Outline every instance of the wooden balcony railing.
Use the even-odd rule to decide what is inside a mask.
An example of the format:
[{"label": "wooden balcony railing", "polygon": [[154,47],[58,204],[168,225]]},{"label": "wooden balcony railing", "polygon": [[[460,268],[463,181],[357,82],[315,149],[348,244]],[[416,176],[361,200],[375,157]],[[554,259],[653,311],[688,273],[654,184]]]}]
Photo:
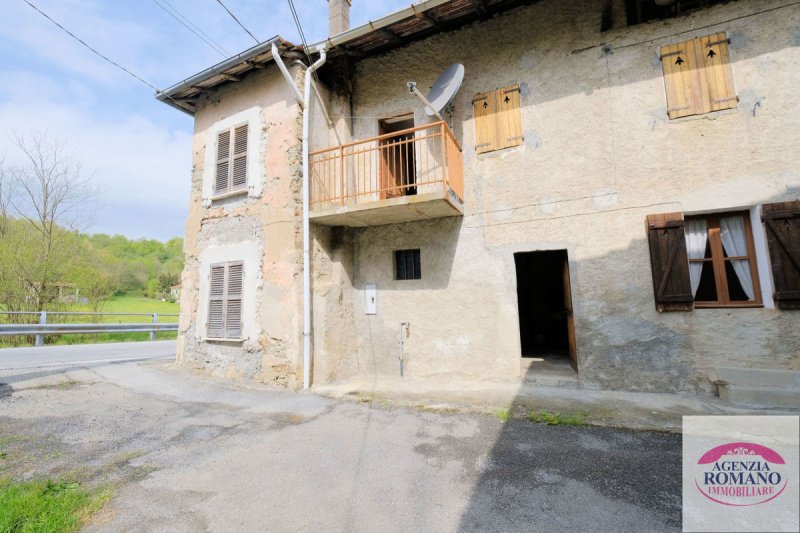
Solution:
[{"label": "wooden balcony railing", "polygon": [[450,190],[463,202],[463,164],[461,148],[445,122],[437,122],[338,146],[315,151],[309,154],[310,176],[310,196],[311,210],[366,203],[398,197],[438,192],[446,196]]}]

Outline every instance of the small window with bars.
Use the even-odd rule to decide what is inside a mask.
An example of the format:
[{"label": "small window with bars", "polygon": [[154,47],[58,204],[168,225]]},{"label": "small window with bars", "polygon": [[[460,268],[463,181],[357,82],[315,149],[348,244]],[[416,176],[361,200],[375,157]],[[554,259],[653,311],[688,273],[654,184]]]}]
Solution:
[{"label": "small window with bars", "polygon": [[395,256],[395,280],[408,280],[421,279],[421,266],[420,249],[412,249],[408,250],[398,250],[394,252]]},{"label": "small window with bars", "polygon": [[209,310],[207,328],[207,337],[213,339],[228,339],[237,340],[241,339],[242,331],[243,261],[213,264],[210,271],[210,287]]},{"label": "small window with bars", "polygon": [[214,195],[218,196],[233,192],[247,190],[247,160],[248,138],[248,124],[242,124],[218,133],[217,139],[216,166],[214,184]]}]

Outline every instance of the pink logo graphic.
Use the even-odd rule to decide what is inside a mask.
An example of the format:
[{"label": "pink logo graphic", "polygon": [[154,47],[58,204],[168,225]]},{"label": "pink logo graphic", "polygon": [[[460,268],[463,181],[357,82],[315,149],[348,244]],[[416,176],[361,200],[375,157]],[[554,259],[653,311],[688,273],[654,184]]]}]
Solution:
[{"label": "pink logo graphic", "polygon": [[695,466],[695,483],[699,491],[709,499],[719,504],[735,506],[749,506],[765,503],[778,497],[787,486],[785,462],[781,456],[770,448],[755,443],[736,442],[715,447],[704,454]]}]

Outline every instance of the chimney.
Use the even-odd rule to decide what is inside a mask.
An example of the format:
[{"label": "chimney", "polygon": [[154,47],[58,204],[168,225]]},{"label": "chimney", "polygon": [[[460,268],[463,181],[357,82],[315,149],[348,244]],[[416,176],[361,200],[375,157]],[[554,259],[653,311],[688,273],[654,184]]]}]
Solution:
[{"label": "chimney", "polygon": [[329,16],[329,37],[345,32],[349,29],[349,12],[351,4],[351,0],[328,0]]}]

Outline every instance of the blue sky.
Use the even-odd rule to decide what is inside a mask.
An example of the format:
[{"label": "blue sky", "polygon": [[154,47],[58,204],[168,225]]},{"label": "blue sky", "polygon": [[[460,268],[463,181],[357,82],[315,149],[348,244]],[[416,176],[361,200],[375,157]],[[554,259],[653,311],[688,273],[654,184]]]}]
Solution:
[{"label": "blue sky", "polygon": [[[91,177],[100,196],[89,232],[119,233],[129,237],[166,239],[183,234],[189,194],[192,118],[153,99],[153,91],[88,51],[21,0],[3,0],[4,13],[0,23],[0,153],[12,162],[16,156],[9,142],[12,135],[45,132],[51,137],[63,140]],[[165,88],[225,58],[173,19],[152,0],[31,0],[34,4],[92,46],[157,87]],[[227,14],[215,0],[157,0],[177,9],[232,55],[252,46],[254,42]],[[278,34],[294,43],[300,41],[286,0],[222,0],[261,41]],[[327,35],[327,0],[294,0],[308,42],[317,42]],[[351,28],[409,5],[411,0],[354,0],[351,12]]]}]

